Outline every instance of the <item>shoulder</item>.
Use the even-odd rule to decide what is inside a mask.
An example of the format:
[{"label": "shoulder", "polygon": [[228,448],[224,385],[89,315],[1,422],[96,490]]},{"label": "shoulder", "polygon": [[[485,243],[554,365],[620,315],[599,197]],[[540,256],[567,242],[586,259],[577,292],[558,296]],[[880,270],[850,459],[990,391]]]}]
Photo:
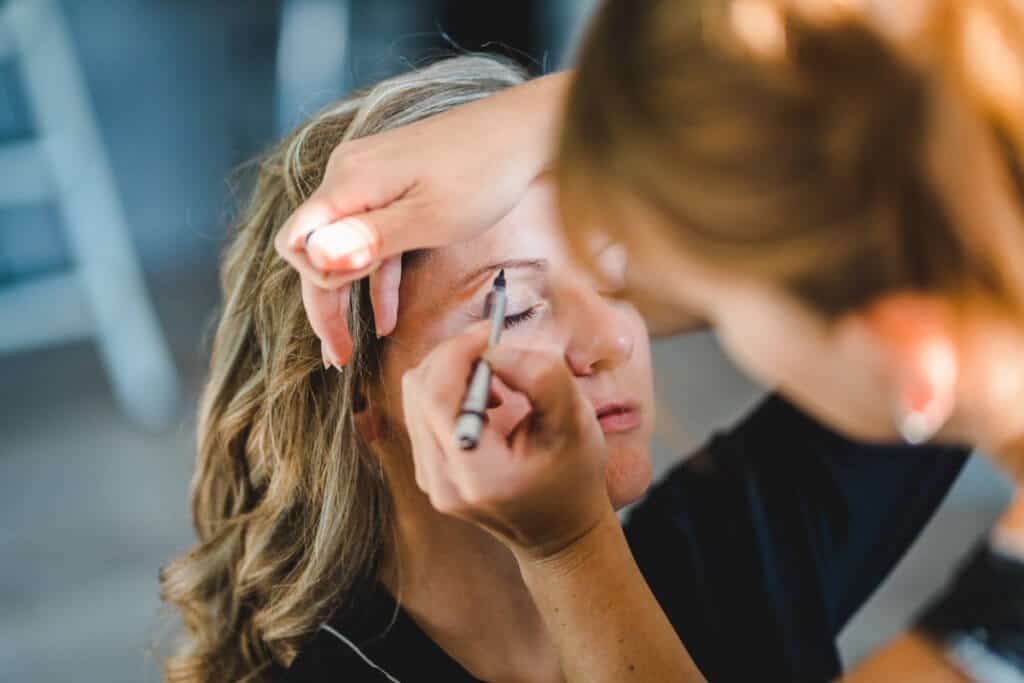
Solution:
[{"label": "shoulder", "polygon": [[337,609],[304,643],[293,663],[280,679],[284,683],[334,683],[339,680],[355,683],[393,682],[397,680],[380,666],[380,661],[392,658],[395,652],[402,652],[408,644],[391,627],[400,611],[396,603],[381,585],[373,585],[359,591],[360,597]]},{"label": "shoulder", "polygon": [[303,647],[293,663],[280,677],[281,683],[326,683],[341,679],[353,683],[386,683],[394,680],[380,670],[368,660],[358,647],[329,625],[325,623]]}]

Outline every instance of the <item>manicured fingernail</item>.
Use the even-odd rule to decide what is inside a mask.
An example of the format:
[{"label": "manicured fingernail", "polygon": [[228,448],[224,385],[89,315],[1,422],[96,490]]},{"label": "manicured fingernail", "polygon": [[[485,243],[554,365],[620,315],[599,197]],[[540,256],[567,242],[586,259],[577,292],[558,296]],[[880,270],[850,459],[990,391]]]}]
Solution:
[{"label": "manicured fingernail", "polygon": [[326,266],[332,269],[339,267],[358,269],[366,266],[372,259],[372,238],[364,223],[356,219],[344,219],[335,223],[319,228],[312,233],[307,245],[310,250],[316,250]]},{"label": "manicured fingernail", "polygon": [[325,347],[321,341],[321,352],[324,369],[327,369],[331,364],[328,358]]},{"label": "manicured fingernail", "polygon": [[348,255],[348,267],[353,270],[358,270],[367,266],[373,257],[369,249],[364,249]]}]

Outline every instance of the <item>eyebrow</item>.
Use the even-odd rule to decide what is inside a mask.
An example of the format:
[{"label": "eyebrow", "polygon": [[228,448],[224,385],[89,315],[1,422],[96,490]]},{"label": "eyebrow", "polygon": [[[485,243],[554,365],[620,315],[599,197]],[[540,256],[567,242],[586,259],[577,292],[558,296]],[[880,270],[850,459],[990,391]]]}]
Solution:
[{"label": "eyebrow", "polygon": [[546,272],[549,267],[549,262],[545,259],[511,259],[490,264],[474,269],[459,279],[455,286],[456,291],[462,290],[470,284],[480,278],[483,274],[501,269],[509,270],[516,269],[528,269],[540,272]]}]

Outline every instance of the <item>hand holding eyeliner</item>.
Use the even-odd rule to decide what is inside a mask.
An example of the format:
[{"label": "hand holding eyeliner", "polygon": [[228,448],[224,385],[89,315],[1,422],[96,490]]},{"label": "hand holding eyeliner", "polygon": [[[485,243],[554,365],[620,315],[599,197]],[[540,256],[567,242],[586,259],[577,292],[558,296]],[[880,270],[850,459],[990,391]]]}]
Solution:
[{"label": "hand holding eyeliner", "polygon": [[[486,408],[490,390],[491,370],[489,365],[481,358],[474,367],[460,412],[455,424],[455,437],[457,445],[463,450],[474,450],[479,442],[481,430],[486,419]],[[490,322],[489,347],[498,344],[504,323],[507,301],[504,270],[501,270],[493,283],[492,290],[486,298],[484,315]]]}]

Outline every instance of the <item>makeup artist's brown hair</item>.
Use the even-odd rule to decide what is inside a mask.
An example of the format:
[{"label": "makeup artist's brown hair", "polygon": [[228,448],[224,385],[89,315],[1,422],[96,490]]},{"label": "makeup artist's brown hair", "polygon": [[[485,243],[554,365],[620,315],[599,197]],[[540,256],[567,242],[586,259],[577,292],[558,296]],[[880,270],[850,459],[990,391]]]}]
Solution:
[{"label": "makeup artist's brown hair", "polygon": [[323,368],[319,345],[303,309],[298,274],[274,252],[274,236],[292,211],[308,198],[321,181],[331,151],[343,141],[395,128],[489,95],[524,81],[522,71],[502,61],[479,56],[462,56],[401,75],[346,98],[316,114],[260,160],[255,190],[233,233],[222,264],[223,303],[199,410],[197,457],[190,498],[198,544],[161,571],[161,599],[179,608],[187,635],[181,651],[165,663],[165,680],[179,682],[271,681],[276,670],[290,664],[300,644],[334,611],[351,605],[361,589],[377,579],[383,553],[392,538],[390,497],[378,463],[360,440],[354,421],[355,404],[379,381],[379,343],[375,334],[366,280],[353,284],[348,322],[353,342],[352,358],[341,373]]},{"label": "makeup artist's brown hair", "polygon": [[[864,305],[885,292],[903,289],[949,293],[960,298],[976,292],[1020,309],[1024,304],[1024,7],[1013,0],[934,0],[929,4],[892,2],[891,13],[926,7],[914,25],[862,15],[855,4],[815,0],[607,0],[595,15],[578,55],[578,66],[568,99],[556,170],[563,220],[575,246],[587,244],[584,233],[595,226],[628,245],[677,250],[710,265],[742,273],[783,288],[826,315],[835,316]],[[956,177],[957,137],[971,127],[991,150],[1002,183],[996,189],[977,178]],[[951,208],[966,192],[997,192],[1006,206],[1000,225],[984,224]],[[656,219],[646,226],[608,220],[625,197],[649,210]],[[936,151],[947,156],[947,183],[937,181],[931,160]]]}]

